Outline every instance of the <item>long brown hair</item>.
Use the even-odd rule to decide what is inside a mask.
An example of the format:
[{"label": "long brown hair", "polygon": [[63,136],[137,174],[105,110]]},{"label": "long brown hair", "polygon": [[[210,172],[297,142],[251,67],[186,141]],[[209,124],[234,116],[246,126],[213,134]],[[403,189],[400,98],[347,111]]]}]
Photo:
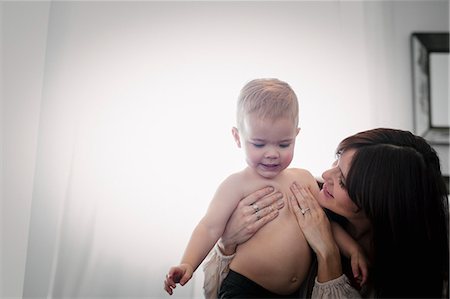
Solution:
[{"label": "long brown hair", "polygon": [[348,149],[356,149],[346,180],[346,187],[350,197],[367,215],[373,225],[373,238],[374,260],[371,273],[377,297],[416,297],[437,298],[448,292],[449,245],[448,240],[448,200],[446,186],[441,173],[439,159],[434,149],[422,138],[407,131],[380,128],[359,133],[342,140],[337,149],[338,154]]}]

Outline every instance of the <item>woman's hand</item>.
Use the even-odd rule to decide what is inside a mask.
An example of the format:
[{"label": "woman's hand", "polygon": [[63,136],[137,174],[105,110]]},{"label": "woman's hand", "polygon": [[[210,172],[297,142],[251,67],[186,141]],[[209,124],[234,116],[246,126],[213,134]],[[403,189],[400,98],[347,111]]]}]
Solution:
[{"label": "woman's hand", "polygon": [[307,241],[317,256],[318,262],[318,273],[317,278],[319,282],[325,282],[337,278],[342,275],[341,260],[339,250],[333,236],[330,223],[322,208],[314,197],[310,190],[306,187],[300,187],[295,183],[290,187],[293,194],[289,201],[298,223]]},{"label": "woman's hand", "polygon": [[236,246],[245,242],[257,232],[263,226],[277,217],[279,213],[279,209],[283,208],[284,204],[282,199],[283,195],[279,192],[274,192],[274,187],[266,187],[251,194],[241,200],[230,218],[223,234],[219,242],[219,247],[225,255],[230,255],[234,253],[236,249]]}]

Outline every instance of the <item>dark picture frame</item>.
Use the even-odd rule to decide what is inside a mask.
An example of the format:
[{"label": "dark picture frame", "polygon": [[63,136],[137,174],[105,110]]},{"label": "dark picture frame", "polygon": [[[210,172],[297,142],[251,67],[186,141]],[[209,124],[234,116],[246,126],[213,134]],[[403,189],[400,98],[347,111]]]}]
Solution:
[{"label": "dark picture frame", "polygon": [[[449,32],[414,32],[411,36],[413,86],[414,108],[414,123],[415,133],[424,138],[435,148],[439,155],[441,160],[441,165],[448,165],[449,161],[449,125],[436,125],[433,120],[432,109],[437,109],[436,107],[432,107],[433,103],[432,80],[430,65],[430,55],[434,53],[449,53]],[[443,172],[444,179],[447,185],[447,190],[449,190],[449,173]]]},{"label": "dark picture frame", "polygon": [[449,126],[434,126],[431,112],[431,108],[433,95],[431,91],[430,54],[435,53],[449,53],[449,33],[413,33],[411,39],[413,63],[413,87],[415,118],[414,122],[416,134],[420,135],[432,144],[441,145],[449,145]]}]

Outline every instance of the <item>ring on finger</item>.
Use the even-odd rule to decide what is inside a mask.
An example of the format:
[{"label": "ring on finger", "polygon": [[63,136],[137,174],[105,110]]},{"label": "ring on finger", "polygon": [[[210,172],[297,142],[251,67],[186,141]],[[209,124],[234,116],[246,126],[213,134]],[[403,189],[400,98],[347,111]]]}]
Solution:
[{"label": "ring on finger", "polygon": [[308,208],[304,209],[302,209],[299,211],[303,214],[301,215],[306,215],[304,214],[310,210],[309,206]]},{"label": "ring on finger", "polygon": [[259,215],[259,211],[258,209],[255,213],[257,220],[260,220],[261,218],[260,213]]},{"label": "ring on finger", "polygon": [[255,212],[256,213],[260,210],[256,203],[254,203],[251,205]]}]

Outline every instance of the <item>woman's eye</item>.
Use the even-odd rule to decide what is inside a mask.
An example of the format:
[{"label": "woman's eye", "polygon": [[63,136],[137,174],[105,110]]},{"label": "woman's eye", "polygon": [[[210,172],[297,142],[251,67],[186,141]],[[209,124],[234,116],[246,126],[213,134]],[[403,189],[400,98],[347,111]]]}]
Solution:
[{"label": "woman's eye", "polygon": [[340,187],[345,189],[346,187],[345,183],[341,177],[339,180],[339,183]]}]

